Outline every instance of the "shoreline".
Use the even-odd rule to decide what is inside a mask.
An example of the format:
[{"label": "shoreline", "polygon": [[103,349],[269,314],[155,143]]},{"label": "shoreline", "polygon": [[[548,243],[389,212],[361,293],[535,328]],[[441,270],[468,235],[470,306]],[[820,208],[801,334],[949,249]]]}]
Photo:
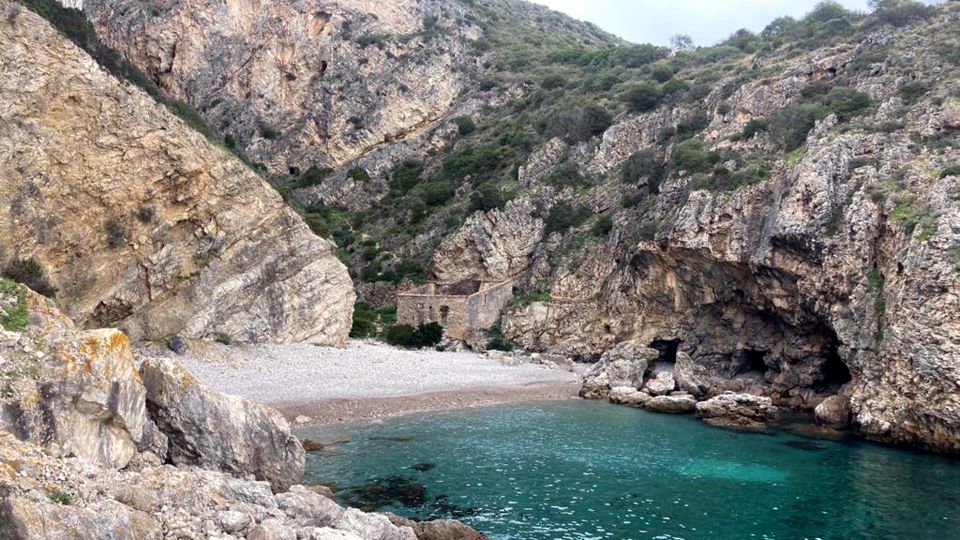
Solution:
[{"label": "shoreline", "polygon": [[[141,356],[169,356],[177,360],[202,383],[217,390],[263,403],[280,411],[294,429],[349,424],[411,414],[463,409],[510,403],[566,399],[578,396],[582,380],[577,367],[567,370],[525,359],[481,354],[468,351],[452,352],[401,349],[377,342],[352,340],[343,349],[300,344],[228,345],[192,341],[182,354],[174,354],[153,344],[142,344],[138,351]],[[298,416],[309,417],[309,421],[294,422]]]},{"label": "shoreline", "polygon": [[[461,390],[447,390],[402,396],[380,397],[367,397],[347,399],[325,399],[309,402],[273,403],[270,405],[281,412],[295,430],[331,427],[338,427],[423,413],[434,413],[488,407],[505,404],[561,400],[578,398],[579,382],[548,383],[531,383],[521,387],[480,387]],[[294,419],[300,415],[310,417],[310,422],[295,423]]]}]

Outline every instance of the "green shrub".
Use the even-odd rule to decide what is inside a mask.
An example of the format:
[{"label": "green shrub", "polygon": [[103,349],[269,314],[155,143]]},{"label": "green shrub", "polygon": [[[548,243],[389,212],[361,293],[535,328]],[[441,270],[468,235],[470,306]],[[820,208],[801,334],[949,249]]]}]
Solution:
[{"label": "green shrub", "polygon": [[692,139],[676,144],[671,152],[670,161],[671,168],[676,171],[685,171],[689,173],[705,172],[710,170],[720,159],[719,154],[707,150],[704,146],[703,142],[695,139]]},{"label": "green shrub", "polygon": [[362,167],[357,166],[350,169],[347,174],[350,178],[356,182],[360,183],[367,182],[371,180],[369,173]]},{"label": "green shrub", "polygon": [[676,131],[678,139],[683,140],[689,139],[709,126],[710,118],[705,114],[701,112],[697,112],[685,118],[681,122],[677,124]]},{"label": "green shrub", "polygon": [[489,211],[494,209],[501,208],[506,205],[510,198],[500,187],[491,182],[482,184],[476,188],[470,197],[470,212],[483,211]]},{"label": "green shrub", "polygon": [[898,89],[897,94],[908,104],[915,104],[925,95],[930,91],[931,87],[930,83],[918,82],[913,82],[905,85]]},{"label": "green shrub", "polygon": [[224,333],[220,332],[215,332],[213,336],[214,341],[224,345],[228,345],[228,346],[232,344],[232,338],[228,335]]},{"label": "green shrub", "polygon": [[54,503],[62,505],[70,505],[72,502],[72,497],[68,493],[58,490],[53,490],[48,493],[48,498]]},{"label": "green shrub", "polygon": [[651,77],[658,82],[663,83],[671,79],[674,75],[674,71],[668,65],[664,64],[659,64],[652,69],[651,73]]},{"label": "green shrub", "polygon": [[630,68],[637,68],[657,61],[667,57],[670,51],[666,48],[647,44],[639,44],[616,47],[610,56],[611,62],[615,65],[620,65]]},{"label": "green shrub", "polygon": [[458,133],[462,136],[467,136],[471,134],[476,131],[476,125],[474,121],[471,117],[467,116],[460,116],[453,119],[454,123],[456,124],[458,129]]},{"label": "green shrub", "polygon": [[0,325],[4,330],[18,332],[24,330],[29,325],[27,304],[26,301],[26,291],[22,285],[12,280],[4,278],[0,278],[0,293],[4,296],[14,297],[16,300],[14,305],[10,306],[5,306],[0,313]]},{"label": "green shrub", "polygon": [[827,112],[823,106],[817,104],[799,103],[780,110],[773,114],[769,120],[768,129],[774,141],[785,151],[790,152],[803,146],[811,129],[815,126],[816,121],[826,116]]},{"label": "green shrub", "polygon": [[646,112],[655,109],[661,102],[663,95],[660,89],[649,83],[640,83],[631,87],[624,93],[623,98],[631,110],[635,112]]},{"label": "green shrub", "polygon": [[10,262],[2,271],[2,277],[25,285],[34,291],[49,298],[54,298],[58,290],[51,285],[41,264],[33,258],[26,259],[16,259]]},{"label": "green shrub", "polygon": [[[686,82],[678,78],[674,78],[667,81],[661,88],[661,92],[663,96],[671,96],[690,91],[690,85]],[[706,88],[707,94],[709,91],[709,87],[705,85],[701,87]],[[702,96],[706,94],[701,94]]]},{"label": "green shrub", "polygon": [[421,323],[415,329],[413,326],[404,324],[393,325],[387,329],[385,337],[387,342],[392,345],[407,348],[418,349],[437,345],[441,341],[443,334],[443,329],[441,325],[435,322]]},{"label": "green shrub", "polygon": [[641,180],[645,178],[650,193],[655,194],[659,192],[659,185],[666,175],[666,168],[664,163],[657,153],[649,149],[636,152],[625,161],[622,171],[622,179],[624,183],[631,185],[639,185]]},{"label": "green shrub", "polygon": [[455,187],[451,182],[444,180],[436,180],[425,183],[422,187],[420,195],[422,200],[429,206],[434,207],[443,205],[455,196]]},{"label": "green shrub", "polygon": [[568,162],[562,165],[542,179],[542,183],[560,188],[570,187],[574,189],[591,185],[589,179],[580,174],[578,167],[573,163]]},{"label": "green shrub", "polygon": [[290,183],[290,187],[293,189],[302,189],[321,184],[323,181],[333,170],[329,168],[322,168],[314,166],[310,166],[307,170],[300,175],[297,179]]},{"label": "green shrub", "polygon": [[936,13],[936,8],[911,0],[870,0],[869,4],[874,11],[872,15],[879,24],[888,24],[898,27],[904,26],[914,22],[926,19],[932,16]]},{"label": "green shrub", "polygon": [[408,160],[395,167],[390,176],[390,189],[401,194],[405,194],[418,184],[424,169],[423,164],[418,161]]},{"label": "green shrub", "polygon": [[568,79],[564,76],[559,74],[551,74],[544,78],[541,84],[541,88],[547,90],[551,90],[555,89],[562,88],[566,85]]},{"label": "green shrub", "polygon": [[544,237],[548,236],[554,232],[564,233],[571,228],[581,225],[591,214],[590,210],[584,206],[574,206],[567,202],[562,201],[555,204],[551,209],[547,218],[544,233]]},{"label": "green shrub", "polygon": [[498,320],[488,331],[488,335],[489,337],[487,345],[487,350],[492,350],[508,352],[513,350],[513,345],[503,336],[501,322]]},{"label": "green shrub", "polygon": [[960,165],[954,165],[946,167],[942,170],[939,176],[942,179],[951,176],[955,176],[960,177]]},{"label": "green shrub", "polygon": [[473,185],[477,185],[496,176],[497,171],[504,165],[504,154],[507,149],[491,144],[485,144],[480,146],[468,146],[447,159],[444,162],[441,174],[444,178],[458,183],[470,176]]},{"label": "green shrub", "polygon": [[604,238],[608,236],[613,227],[613,219],[608,215],[604,215],[599,217],[590,230],[591,235],[598,238]]},{"label": "green shrub", "polygon": [[612,123],[612,116],[602,107],[595,105],[589,105],[584,107],[564,112],[552,117],[548,126],[548,134],[555,137],[560,137],[572,145],[602,134]]},{"label": "green shrub", "polygon": [[866,94],[851,88],[842,86],[838,86],[833,88],[821,101],[829,113],[833,113],[837,115],[838,120],[842,122],[847,121],[868,109],[872,104],[871,98]]},{"label": "green shrub", "polygon": [[769,126],[769,119],[765,118],[756,118],[748,121],[743,130],[740,136],[743,139],[750,139],[759,133],[767,130]]},{"label": "green shrub", "polygon": [[365,302],[358,302],[354,304],[353,321],[350,333],[350,338],[366,338],[373,337],[377,332],[377,313]]}]

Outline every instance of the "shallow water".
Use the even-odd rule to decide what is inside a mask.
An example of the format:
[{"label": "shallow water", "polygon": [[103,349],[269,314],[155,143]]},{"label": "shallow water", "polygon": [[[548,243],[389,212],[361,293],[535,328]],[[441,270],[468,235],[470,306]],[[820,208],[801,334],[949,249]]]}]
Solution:
[{"label": "shallow water", "polygon": [[458,517],[495,539],[750,539],[947,539],[960,538],[960,461],[893,449],[849,439],[842,442],[807,439],[790,433],[742,434],[710,427],[692,417],[664,415],[598,402],[572,400],[495,407],[401,418],[346,428],[302,434],[327,440],[350,439],[321,453],[308,455],[306,481],[336,484],[340,501],[417,518]]}]

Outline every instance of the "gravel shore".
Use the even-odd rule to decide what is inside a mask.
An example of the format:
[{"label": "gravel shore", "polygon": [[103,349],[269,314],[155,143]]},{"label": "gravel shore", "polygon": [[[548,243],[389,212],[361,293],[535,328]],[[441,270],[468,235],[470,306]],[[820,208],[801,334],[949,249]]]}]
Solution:
[{"label": "gravel shore", "polygon": [[186,366],[201,382],[221,391],[236,394],[273,405],[291,419],[299,415],[309,416],[315,424],[354,421],[407,413],[469,407],[509,402],[574,397],[579,387],[579,376],[574,373],[537,364],[507,365],[493,358],[471,352],[409,351],[373,342],[353,341],[344,349],[303,345],[223,345],[215,343],[193,342],[186,354],[178,356],[168,351],[144,350],[145,354],[171,355]]}]

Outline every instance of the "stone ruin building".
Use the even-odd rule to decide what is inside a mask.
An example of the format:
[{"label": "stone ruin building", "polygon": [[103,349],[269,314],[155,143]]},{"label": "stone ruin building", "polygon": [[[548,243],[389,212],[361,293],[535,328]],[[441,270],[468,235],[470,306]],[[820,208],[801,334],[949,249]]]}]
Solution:
[{"label": "stone ruin building", "polygon": [[415,326],[421,323],[436,322],[443,326],[446,338],[464,340],[474,331],[488,329],[497,322],[504,307],[513,296],[513,279],[498,282],[487,282],[471,280],[450,284],[432,282],[397,294],[397,323]]}]

